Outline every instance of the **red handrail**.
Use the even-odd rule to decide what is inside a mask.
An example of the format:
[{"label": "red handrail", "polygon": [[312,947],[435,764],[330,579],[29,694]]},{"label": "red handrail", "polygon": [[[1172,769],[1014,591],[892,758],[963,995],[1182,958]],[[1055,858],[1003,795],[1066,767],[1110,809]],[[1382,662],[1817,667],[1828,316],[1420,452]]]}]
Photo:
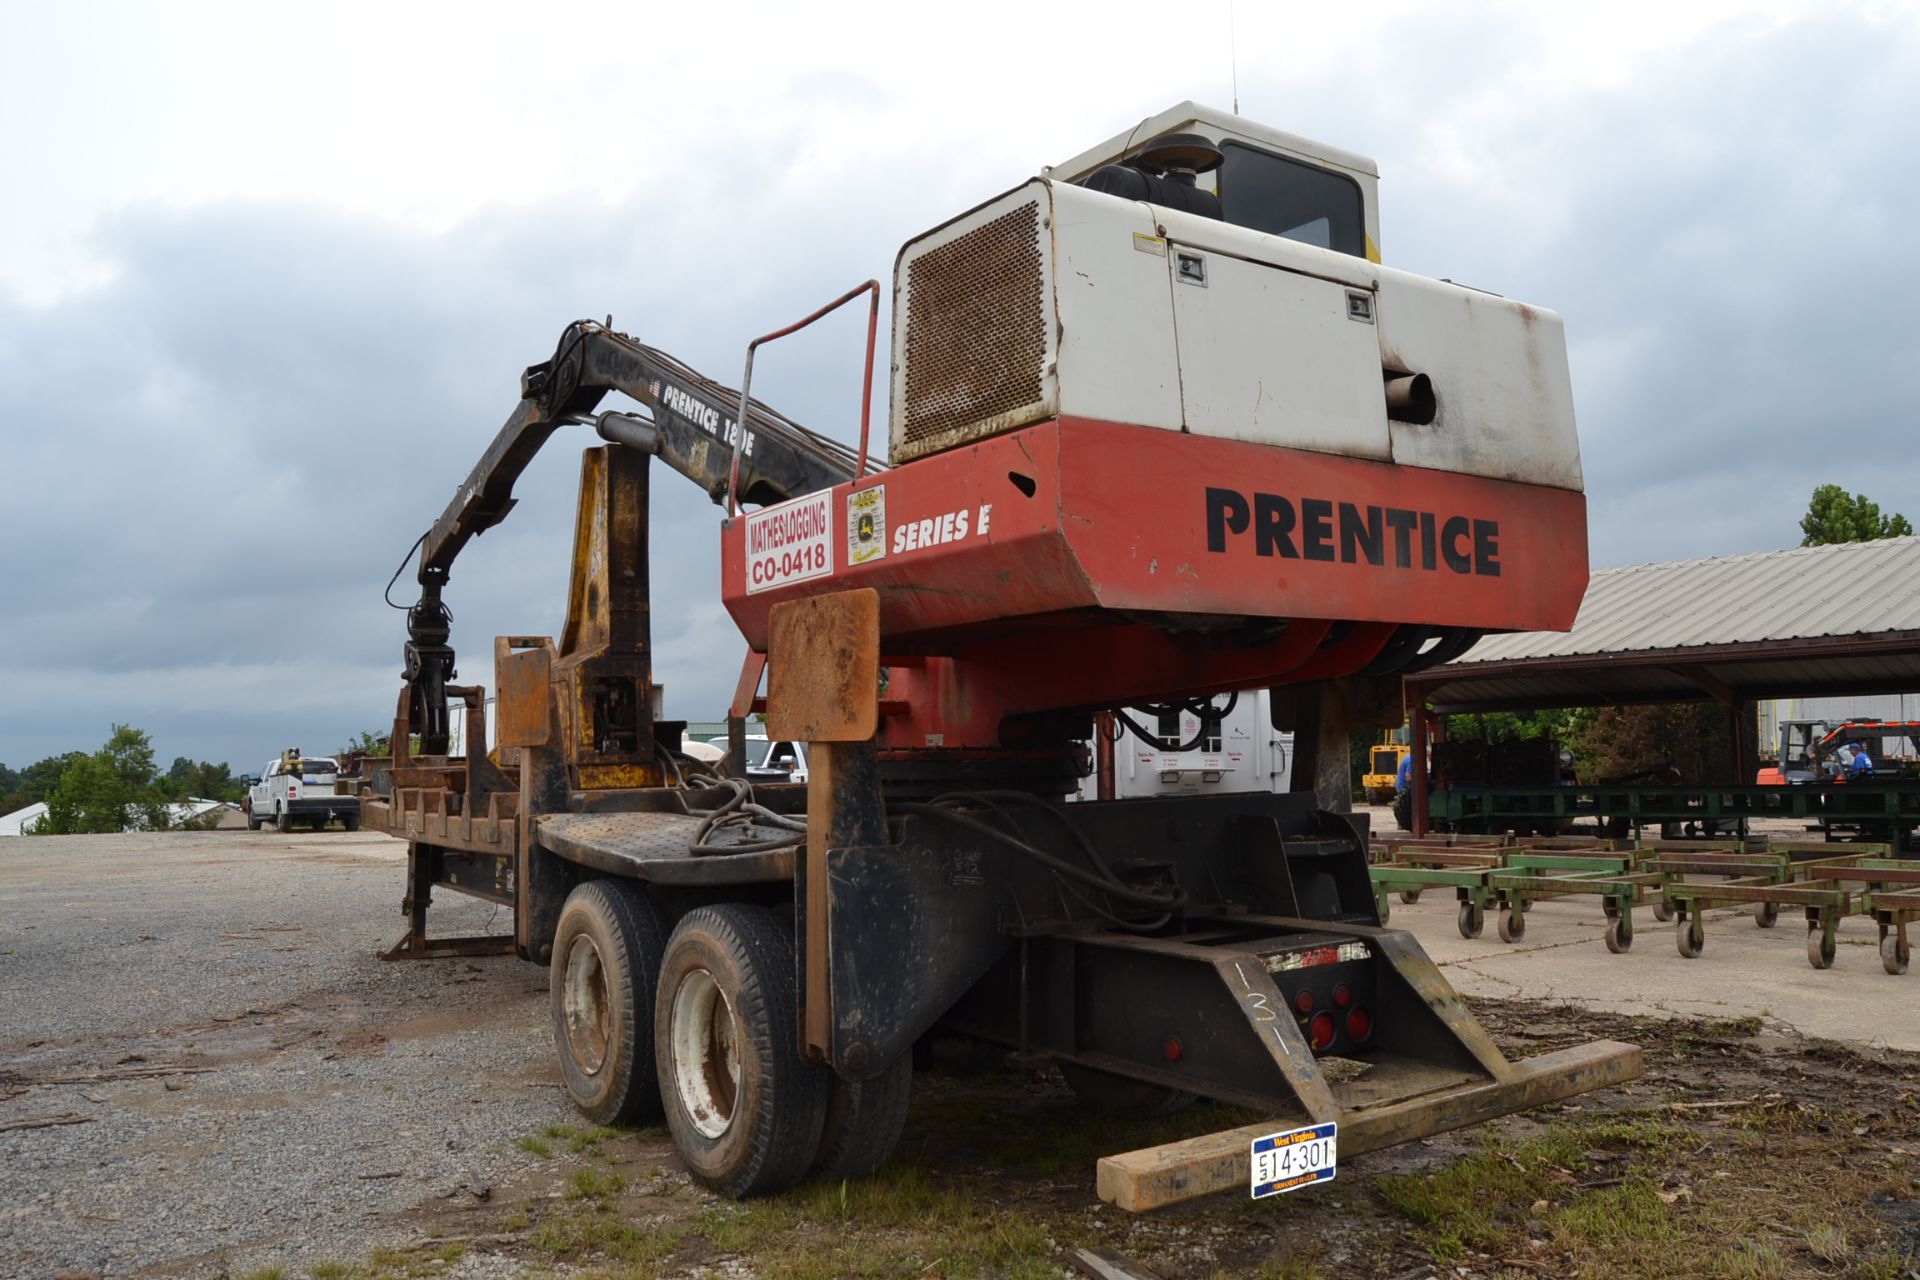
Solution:
[{"label": "red handrail", "polygon": [[871,279],[795,323],[752,340],[748,346],[741,391],[741,405],[737,420],[738,436],[734,444],[728,484],[728,516],[736,515],[739,464],[746,443],[750,384],[755,351],[762,344],[791,334],[810,325],[866,292],[871,292],[871,298],[860,421],[860,436],[855,479],[866,475],[869,444],[871,397],[876,342],[880,286],[877,280]]}]

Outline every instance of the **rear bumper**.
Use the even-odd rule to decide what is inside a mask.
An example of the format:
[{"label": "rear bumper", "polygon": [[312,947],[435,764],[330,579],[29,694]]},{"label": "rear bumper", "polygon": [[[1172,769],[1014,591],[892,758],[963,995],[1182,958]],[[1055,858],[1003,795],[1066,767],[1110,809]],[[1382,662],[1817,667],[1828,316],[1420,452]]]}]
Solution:
[{"label": "rear bumper", "polygon": [[[1498,1078],[1364,1108],[1345,1109],[1338,1116],[1338,1155],[1350,1157],[1639,1078],[1644,1070],[1639,1047],[1614,1041],[1598,1041],[1512,1063]],[[1279,1117],[1249,1126],[1103,1158],[1097,1164],[1097,1190],[1100,1198],[1130,1211],[1149,1210],[1223,1191],[1250,1189],[1252,1141],[1269,1133],[1311,1122],[1302,1115]]]},{"label": "rear bumper", "polygon": [[281,803],[284,810],[294,816],[317,816],[324,813],[336,817],[358,815],[360,811],[359,797],[328,794],[310,797],[305,796]]}]

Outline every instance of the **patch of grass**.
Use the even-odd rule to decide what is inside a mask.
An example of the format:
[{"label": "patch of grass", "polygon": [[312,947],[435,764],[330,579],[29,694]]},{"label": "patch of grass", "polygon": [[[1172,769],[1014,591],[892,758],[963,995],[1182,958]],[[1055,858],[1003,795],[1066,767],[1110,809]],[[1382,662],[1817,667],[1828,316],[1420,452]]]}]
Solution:
[{"label": "patch of grass", "polygon": [[[1601,1188],[1575,1198],[1565,1206],[1549,1209],[1543,1218],[1553,1243],[1574,1251],[1600,1250],[1620,1262],[1645,1254],[1655,1258],[1668,1254],[1679,1236],[1671,1208],[1658,1196],[1655,1183],[1650,1177],[1635,1175],[1616,1186]],[[1625,1274],[1645,1274],[1647,1268],[1623,1267]]]},{"label": "patch of grass", "polygon": [[598,1154],[601,1144],[609,1139],[621,1136],[622,1130],[602,1125],[595,1125],[584,1128],[568,1125],[556,1124],[545,1127],[541,1135],[543,1139],[562,1144],[573,1154]]},{"label": "patch of grass", "polygon": [[550,1144],[542,1138],[529,1135],[517,1139],[515,1146],[522,1150],[544,1159],[550,1159],[554,1153]]},{"label": "patch of grass", "polygon": [[402,1248],[377,1247],[369,1257],[369,1265],[376,1280],[423,1280],[436,1275],[465,1255],[465,1246],[456,1243],[419,1244]]},{"label": "patch of grass", "polygon": [[685,1233],[676,1227],[635,1224],[612,1215],[590,1212],[572,1212],[555,1215],[542,1222],[529,1241],[532,1247],[560,1261],[579,1261],[599,1257],[621,1265],[620,1276],[650,1277],[658,1272],[658,1265],[679,1250]]},{"label": "patch of grass", "polygon": [[1908,1274],[1907,1268],[1911,1257],[1905,1256],[1891,1246],[1886,1246],[1876,1254],[1859,1259],[1851,1273],[1860,1280],[1901,1280],[1902,1274]]},{"label": "patch of grass", "polygon": [[1392,1210],[1432,1230],[1434,1259],[1444,1263],[1460,1256],[1468,1249],[1492,1250],[1513,1234],[1512,1222],[1555,1184],[1554,1172],[1578,1160],[1580,1145],[1555,1132],[1556,1126],[1541,1137],[1507,1149],[1491,1131],[1484,1133],[1478,1150],[1427,1174],[1390,1175],[1377,1179],[1374,1187]]},{"label": "patch of grass", "polygon": [[1276,1255],[1265,1260],[1254,1274],[1254,1280],[1322,1280],[1324,1274],[1316,1265],[1295,1253],[1284,1256]]},{"label": "patch of grass", "polygon": [[794,1211],[780,1199],[760,1199],[741,1202],[728,1202],[713,1205],[697,1216],[692,1229],[717,1251],[724,1254],[751,1254],[756,1244],[774,1235],[786,1232],[796,1225]]},{"label": "patch of grass", "polygon": [[1845,1229],[1832,1223],[1820,1223],[1807,1232],[1805,1243],[1808,1251],[1824,1263],[1837,1264],[1847,1260],[1852,1252]]},{"label": "patch of grass", "polygon": [[1642,1112],[1601,1115],[1577,1124],[1562,1123],[1554,1127],[1592,1147],[1631,1149],[1655,1157],[1667,1155],[1696,1140],[1689,1130],[1656,1114]]},{"label": "patch of grass", "polygon": [[1861,1122],[1856,1113],[1834,1109],[1785,1097],[1767,1099],[1759,1105],[1743,1108],[1734,1121],[1737,1127],[1749,1133],[1778,1135],[1799,1132],[1817,1133],[1846,1132]]},{"label": "patch of grass", "polygon": [[[1626,1152],[1631,1160],[1657,1158],[1687,1141],[1687,1130],[1647,1114],[1601,1114],[1554,1122],[1543,1133],[1518,1143],[1504,1143],[1490,1130],[1484,1133],[1478,1150],[1428,1174],[1380,1177],[1374,1186],[1391,1209],[1432,1230],[1434,1259],[1446,1263],[1470,1249],[1491,1252],[1514,1241],[1536,1202],[1563,1194],[1591,1152]],[[1606,1239],[1614,1231],[1622,1242],[1667,1233],[1670,1211],[1655,1193],[1652,1180],[1634,1175],[1631,1163],[1625,1183],[1579,1196],[1557,1210],[1556,1230],[1569,1241]]]},{"label": "patch of grass", "polygon": [[246,1272],[240,1280],[286,1280],[286,1274],[283,1268],[279,1266],[270,1266]]},{"label": "patch of grass", "polygon": [[1058,1242],[1078,1229],[982,1194],[978,1185],[950,1182],[908,1162],[896,1162],[873,1178],[807,1185],[771,1199],[712,1205],[695,1219],[694,1229],[716,1252],[749,1260],[755,1274],[767,1280],[832,1280],[852,1276],[887,1280],[931,1271],[951,1277],[990,1276],[1014,1280],[1053,1280],[1060,1271],[1054,1255]]},{"label": "patch of grass", "polygon": [[1723,1036],[1743,1036],[1750,1037],[1758,1033],[1762,1026],[1762,1018],[1756,1014],[1736,1018],[1714,1021],[1707,1024],[1708,1033]]},{"label": "patch of grass", "polygon": [[342,1263],[328,1260],[312,1264],[309,1273],[312,1280],[355,1280],[357,1269]]},{"label": "patch of grass", "polygon": [[1784,1280],[1788,1273],[1786,1263],[1779,1251],[1769,1244],[1758,1242],[1744,1242],[1723,1251],[1711,1259],[1707,1274],[1722,1280]]},{"label": "patch of grass", "polygon": [[618,1173],[590,1168],[584,1168],[574,1171],[569,1179],[567,1196],[576,1200],[604,1201],[619,1193],[626,1181]]}]

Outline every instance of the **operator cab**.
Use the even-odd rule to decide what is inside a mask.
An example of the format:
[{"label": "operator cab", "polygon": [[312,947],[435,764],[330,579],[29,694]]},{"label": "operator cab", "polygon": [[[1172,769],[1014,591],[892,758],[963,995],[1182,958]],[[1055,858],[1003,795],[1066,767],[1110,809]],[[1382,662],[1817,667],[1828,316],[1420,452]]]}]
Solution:
[{"label": "operator cab", "polygon": [[1144,121],[1131,130],[1044,172],[1043,176],[1203,216],[1378,262],[1377,169],[1368,159],[1258,124],[1227,112],[1186,102]]}]

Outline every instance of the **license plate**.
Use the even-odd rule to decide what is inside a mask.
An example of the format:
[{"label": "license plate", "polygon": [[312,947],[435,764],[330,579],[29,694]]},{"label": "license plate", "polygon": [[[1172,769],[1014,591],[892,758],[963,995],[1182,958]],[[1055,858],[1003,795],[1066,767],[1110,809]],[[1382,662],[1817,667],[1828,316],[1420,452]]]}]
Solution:
[{"label": "license plate", "polygon": [[1332,1180],[1335,1176],[1337,1153],[1337,1122],[1329,1122],[1263,1136],[1251,1143],[1251,1194],[1254,1199],[1293,1191],[1308,1184]]}]

